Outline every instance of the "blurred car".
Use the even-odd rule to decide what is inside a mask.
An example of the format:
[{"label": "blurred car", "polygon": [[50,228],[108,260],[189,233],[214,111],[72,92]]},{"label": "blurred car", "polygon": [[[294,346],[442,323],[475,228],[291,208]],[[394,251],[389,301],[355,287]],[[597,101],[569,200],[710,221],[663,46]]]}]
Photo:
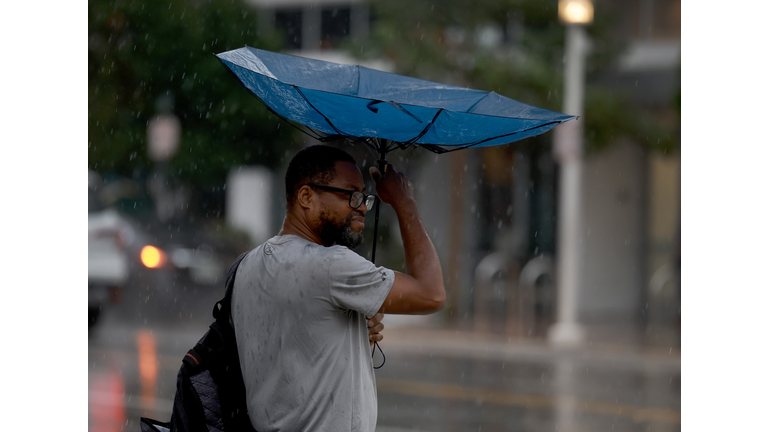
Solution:
[{"label": "blurred car", "polygon": [[149,269],[169,269],[175,271],[179,276],[183,276],[194,282],[205,285],[211,285],[219,282],[223,283],[222,278],[226,269],[216,250],[212,245],[205,243],[195,246],[189,246],[178,243],[167,243],[160,247],[148,244],[141,249],[140,258],[142,265]]},{"label": "blurred car", "polygon": [[129,280],[130,272],[130,260],[128,248],[135,240],[135,232],[131,225],[114,209],[104,207],[98,198],[97,190],[98,184],[98,174],[89,171],[88,208],[88,320],[90,328],[96,323],[104,306],[110,303],[116,303],[120,301],[124,290]]},{"label": "blurred car", "polygon": [[138,296],[128,290],[142,290],[141,300],[173,302],[185,288],[207,286],[213,289],[222,289],[230,263],[243,251],[250,249],[242,240],[242,236],[221,228],[218,224],[198,220],[196,224],[190,223],[191,218],[181,218],[171,221],[159,222],[153,210],[153,203],[144,196],[144,187],[137,181],[113,175],[103,177],[89,169],[89,328],[96,323],[105,306],[119,302],[124,296],[130,304],[122,308],[123,312],[131,311]]}]

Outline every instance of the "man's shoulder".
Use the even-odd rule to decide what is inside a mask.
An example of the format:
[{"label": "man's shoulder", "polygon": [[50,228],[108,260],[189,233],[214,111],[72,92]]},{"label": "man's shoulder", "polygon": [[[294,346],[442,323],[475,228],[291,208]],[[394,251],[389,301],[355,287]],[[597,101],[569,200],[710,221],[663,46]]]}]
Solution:
[{"label": "man's shoulder", "polygon": [[316,254],[327,255],[337,255],[344,256],[355,255],[360,256],[345,246],[338,245],[326,246],[318,244],[293,234],[275,236],[269,239],[257,248],[279,247],[287,250],[292,249],[298,249]]},{"label": "man's shoulder", "polygon": [[254,260],[268,266],[272,263],[274,265],[294,265],[297,263],[306,268],[311,267],[327,267],[330,262],[337,259],[348,259],[342,250],[342,255],[337,255],[339,251],[339,246],[326,247],[294,235],[274,236],[254,249],[252,255],[259,257]]}]

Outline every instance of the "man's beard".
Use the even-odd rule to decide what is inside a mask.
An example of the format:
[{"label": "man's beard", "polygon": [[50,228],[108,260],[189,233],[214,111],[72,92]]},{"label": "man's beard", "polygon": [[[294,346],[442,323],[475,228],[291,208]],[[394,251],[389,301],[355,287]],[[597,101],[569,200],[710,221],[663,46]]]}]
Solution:
[{"label": "man's beard", "polygon": [[320,229],[318,234],[324,245],[339,245],[348,247],[349,249],[353,249],[362,244],[364,238],[363,231],[356,233],[352,230],[351,225],[352,217],[355,217],[355,212],[350,213],[345,219],[337,223],[330,219],[325,211],[320,214]]},{"label": "man's beard", "polygon": [[328,217],[328,213],[322,212],[320,215],[320,231],[318,234],[324,245],[334,245],[345,246],[351,249],[358,247],[363,241],[363,230],[357,233],[352,230],[352,219],[355,215],[355,212],[350,213],[346,218],[336,223]]}]

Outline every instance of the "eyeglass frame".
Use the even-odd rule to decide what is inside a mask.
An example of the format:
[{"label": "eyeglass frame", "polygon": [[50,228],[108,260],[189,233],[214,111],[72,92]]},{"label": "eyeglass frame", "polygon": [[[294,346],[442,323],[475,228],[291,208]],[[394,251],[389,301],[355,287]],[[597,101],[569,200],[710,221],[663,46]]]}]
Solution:
[{"label": "eyeglass frame", "polygon": [[[355,190],[350,190],[344,189],[322,184],[305,184],[305,186],[315,187],[326,190],[331,191],[342,193],[349,195],[349,206],[354,209],[358,209],[362,205],[371,197],[373,199],[370,206],[366,205],[367,212],[371,210],[375,204],[377,200],[377,196],[371,194],[367,194],[363,192]],[[363,198],[357,206],[352,206],[352,200],[355,194],[362,194]]]}]

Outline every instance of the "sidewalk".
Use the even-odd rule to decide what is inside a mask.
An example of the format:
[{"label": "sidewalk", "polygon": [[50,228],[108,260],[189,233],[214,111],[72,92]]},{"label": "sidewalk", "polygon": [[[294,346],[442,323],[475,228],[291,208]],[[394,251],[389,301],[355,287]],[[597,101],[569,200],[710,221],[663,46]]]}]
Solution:
[{"label": "sidewalk", "polygon": [[680,373],[681,357],[679,338],[679,328],[658,328],[654,330],[642,329],[627,325],[585,325],[587,337],[584,343],[579,346],[569,348],[553,346],[542,338],[531,338],[511,337],[505,335],[446,329],[432,317],[390,316],[385,317],[384,341],[380,344],[384,350],[395,350],[454,357],[509,361],[555,362],[562,359],[593,365],[624,369]]}]

